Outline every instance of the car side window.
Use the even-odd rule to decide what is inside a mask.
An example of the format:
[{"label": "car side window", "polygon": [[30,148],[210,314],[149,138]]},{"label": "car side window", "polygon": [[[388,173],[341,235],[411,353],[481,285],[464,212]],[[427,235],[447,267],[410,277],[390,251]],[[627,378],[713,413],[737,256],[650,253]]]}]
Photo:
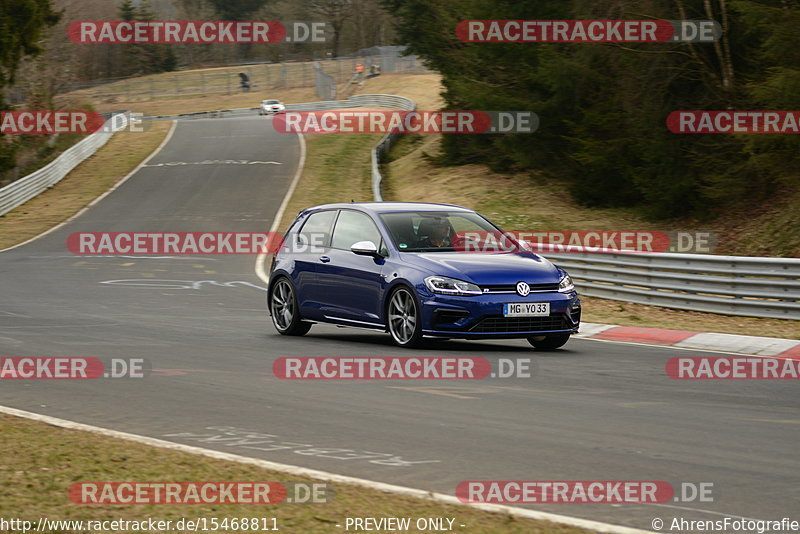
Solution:
[{"label": "car side window", "polygon": [[327,243],[330,236],[331,227],[336,214],[335,210],[316,212],[309,216],[306,220],[297,236],[297,240],[298,244],[318,246],[322,247]]},{"label": "car side window", "polygon": [[331,244],[332,248],[337,248],[349,250],[352,245],[361,241],[372,241],[379,249],[382,245],[382,240],[381,235],[377,227],[370,217],[363,213],[350,210],[342,210],[340,213],[336,223]]}]

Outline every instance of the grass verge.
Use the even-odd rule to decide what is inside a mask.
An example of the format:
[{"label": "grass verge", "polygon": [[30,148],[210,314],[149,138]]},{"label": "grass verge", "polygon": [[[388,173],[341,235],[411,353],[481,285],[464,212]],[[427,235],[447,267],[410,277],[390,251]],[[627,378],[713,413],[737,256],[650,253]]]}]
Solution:
[{"label": "grass verge", "polygon": [[[143,520],[149,517],[160,520],[211,518],[276,517],[279,530],[288,533],[328,533],[341,531],[347,517],[411,517],[413,523],[416,518],[436,517],[455,518],[454,530],[473,533],[580,534],[589,531],[542,521],[517,518],[504,514],[486,512],[465,506],[447,505],[411,497],[394,495],[353,485],[333,483],[334,498],[325,504],[228,505],[82,505],[71,503],[68,494],[69,487],[76,482],[134,481],[147,482],[234,482],[238,481],[315,482],[309,478],[288,475],[254,466],[204,457],[79,431],[61,428],[0,413],[0,432],[5,438],[0,443],[0,472],[5,482],[0,486],[0,517],[19,518],[36,522],[40,516],[53,520]],[[25,443],[25,454],[18,453],[20,443]],[[252,532],[220,529],[216,532]],[[82,529],[69,532],[88,532]]]},{"label": "grass verge", "polygon": [[342,135],[332,134],[312,134],[306,136],[307,146],[307,154],[302,176],[295,191],[288,204],[279,227],[284,232],[301,210],[316,205],[328,203],[372,200],[371,187],[371,150],[383,136],[375,134]]},{"label": "grass verge", "polygon": [[[371,150],[383,136],[376,134],[328,134],[324,135],[312,134],[307,136],[307,157],[302,176],[285,212],[279,227],[284,232],[301,209],[329,202],[372,201],[371,176]],[[436,109],[441,103],[440,98],[429,87],[438,87],[439,75],[383,75],[366,81],[354,94],[400,94],[413,99],[420,104],[420,109]]]},{"label": "grass verge", "polygon": [[131,171],[159,146],[169,130],[171,122],[157,122],[148,127],[146,131],[137,133],[121,132],[116,134],[92,156],[79,165],[65,178],[57,184],[23,205],[0,217],[0,250],[23,242],[36,236],[71,217],[100,195],[105,192]]}]

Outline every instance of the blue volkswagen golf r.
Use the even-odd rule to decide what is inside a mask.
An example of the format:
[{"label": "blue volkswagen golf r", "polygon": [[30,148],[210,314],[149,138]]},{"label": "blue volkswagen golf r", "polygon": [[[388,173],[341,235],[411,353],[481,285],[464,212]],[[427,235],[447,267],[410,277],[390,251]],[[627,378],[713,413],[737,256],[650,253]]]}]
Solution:
[{"label": "blue volkswagen golf r", "polygon": [[526,338],[535,348],[552,349],[560,347],[578,330],[581,312],[580,301],[568,274],[524,245],[491,253],[458,245],[464,235],[486,235],[502,231],[478,213],[462,207],[441,204],[378,202],[323,205],[303,210],[291,226],[271,264],[267,303],[275,328],[283,335],[303,335],[317,322],[387,331],[398,346],[417,347],[424,336],[472,339]]}]

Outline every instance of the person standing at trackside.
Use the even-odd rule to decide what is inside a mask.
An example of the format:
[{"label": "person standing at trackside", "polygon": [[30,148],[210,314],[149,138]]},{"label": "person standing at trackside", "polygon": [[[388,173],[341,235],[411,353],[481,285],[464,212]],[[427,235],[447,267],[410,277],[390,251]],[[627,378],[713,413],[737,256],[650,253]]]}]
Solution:
[{"label": "person standing at trackside", "polygon": [[356,84],[360,86],[364,84],[364,75],[365,69],[363,64],[359,62],[360,63],[356,63],[354,71],[354,77],[352,83]]},{"label": "person standing at trackside", "polygon": [[241,71],[238,75],[240,78],[240,86],[242,91],[245,92],[249,91],[251,87],[250,82],[249,76],[245,73]]}]

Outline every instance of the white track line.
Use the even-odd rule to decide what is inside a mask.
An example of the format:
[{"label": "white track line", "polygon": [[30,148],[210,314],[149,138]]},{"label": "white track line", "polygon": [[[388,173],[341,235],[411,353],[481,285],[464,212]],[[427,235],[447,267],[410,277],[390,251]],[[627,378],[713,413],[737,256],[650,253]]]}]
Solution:
[{"label": "white track line", "polygon": [[653,534],[649,531],[567,516],[501,505],[481,503],[464,503],[454,496],[373,481],[253,458],[137,435],[74,422],[3,406],[0,406],[1,413],[36,421],[63,428],[88,432],[165,449],[173,450],[221,460],[246,464],[295,476],[304,476],[326,481],[360,486],[386,493],[409,496],[449,505],[466,506],[489,512],[506,514],[522,518],[547,521],[607,533],[630,534]]},{"label": "white track line", "polygon": [[[300,148],[300,156],[296,172],[288,189],[276,214],[272,225],[269,231],[271,235],[278,230],[283,215],[300,179],[304,168],[306,157],[306,143],[303,134],[298,133]],[[265,271],[264,264],[267,253],[263,252],[257,256],[255,267],[255,273],[267,286],[269,282],[269,278]]]},{"label": "white track line", "polygon": [[77,213],[70,217],[66,220],[34,237],[23,242],[1,250],[0,252],[4,252],[22,246],[40,238],[62,227],[80,216],[85,212],[119,187],[135,174],[155,156],[156,156],[171,139],[176,128],[177,122],[173,120],[169,131],[158,147],[152,152],[138,165],[129,173],[107,191],[92,201]]}]

